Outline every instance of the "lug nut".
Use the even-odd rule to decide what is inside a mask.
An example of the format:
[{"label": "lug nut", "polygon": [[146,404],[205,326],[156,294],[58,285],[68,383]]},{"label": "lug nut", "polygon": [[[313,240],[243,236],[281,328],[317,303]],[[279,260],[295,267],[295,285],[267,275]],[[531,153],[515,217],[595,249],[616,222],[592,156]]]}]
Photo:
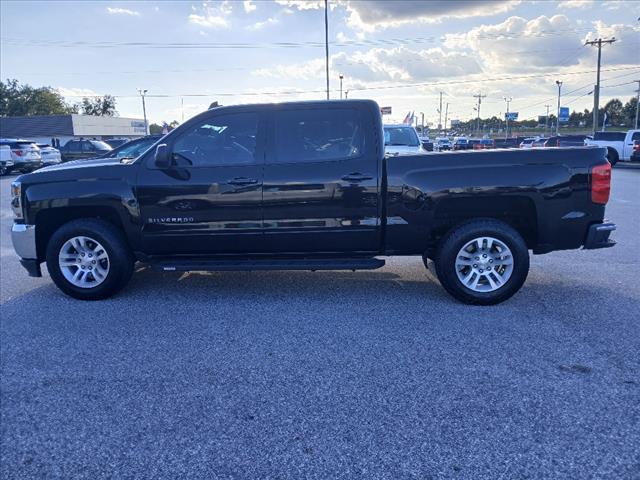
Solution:
[{"label": "lug nut", "polygon": [[490,271],[491,270],[491,266],[488,266],[487,269],[487,271]]},{"label": "lug nut", "polygon": [[88,269],[91,270],[94,268],[91,266],[89,266]]},{"label": "lug nut", "polygon": [[90,252],[88,255],[89,258],[92,258],[92,254]]},{"label": "lug nut", "polygon": [[483,273],[483,269],[480,269],[479,272],[482,273]]},{"label": "lug nut", "polygon": [[491,259],[490,258],[489,263],[493,263],[493,259]]},{"label": "lug nut", "polygon": [[81,256],[84,257],[85,255],[84,251],[83,253],[82,251]]},{"label": "lug nut", "polygon": [[83,265],[81,267],[81,269],[85,270],[83,269],[87,268]]},{"label": "lug nut", "polygon": [[477,264],[473,264],[473,268],[477,268]]},{"label": "lug nut", "polygon": [[483,258],[486,258],[488,256],[485,254],[483,254]]},{"label": "lug nut", "polygon": [[94,264],[96,264],[96,261],[94,260],[91,262]]},{"label": "lug nut", "polygon": [[481,258],[478,256],[474,258],[477,260],[478,260]]}]

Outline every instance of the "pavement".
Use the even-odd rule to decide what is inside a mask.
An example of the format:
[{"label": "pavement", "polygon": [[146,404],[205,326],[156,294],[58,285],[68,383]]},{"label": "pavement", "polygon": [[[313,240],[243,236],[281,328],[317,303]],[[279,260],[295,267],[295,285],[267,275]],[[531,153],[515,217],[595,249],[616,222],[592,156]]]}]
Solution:
[{"label": "pavement", "polygon": [[84,303],[64,296],[51,282],[45,269],[44,278],[29,278],[20,266],[10,244],[9,177],[0,179],[0,307],[1,479],[45,478],[368,479],[639,479],[640,469],[640,170],[615,168],[608,218],[618,224],[616,248],[593,251],[567,251],[532,257],[530,276],[520,293],[496,307],[471,307],[455,302],[426,273],[420,258],[391,258],[383,269],[369,272],[316,272],[158,273],[140,268],[125,291],[111,300]]}]

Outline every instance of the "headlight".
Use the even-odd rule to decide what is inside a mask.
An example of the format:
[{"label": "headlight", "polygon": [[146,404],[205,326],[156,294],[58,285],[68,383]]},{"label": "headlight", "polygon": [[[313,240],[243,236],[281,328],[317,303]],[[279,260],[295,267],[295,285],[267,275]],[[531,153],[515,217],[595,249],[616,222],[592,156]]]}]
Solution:
[{"label": "headlight", "polygon": [[17,182],[12,182],[11,187],[11,205],[14,215],[16,219],[23,219],[23,215],[21,201],[21,183],[16,181]]}]

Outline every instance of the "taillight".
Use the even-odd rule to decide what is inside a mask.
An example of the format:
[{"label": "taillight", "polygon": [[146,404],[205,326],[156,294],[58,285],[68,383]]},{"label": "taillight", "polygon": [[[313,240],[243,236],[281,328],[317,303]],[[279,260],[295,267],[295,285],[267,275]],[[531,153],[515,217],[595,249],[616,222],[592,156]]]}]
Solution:
[{"label": "taillight", "polygon": [[605,164],[596,166],[591,169],[591,199],[593,203],[601,204],[605,204],[608,202],[610,194],[611,174],[611,166],[608,162]]},{"label": "taillight", "polygon": [[14,153],[18,156],[23,156],[25,153],[25,151],[21,150],[14,150]]}]

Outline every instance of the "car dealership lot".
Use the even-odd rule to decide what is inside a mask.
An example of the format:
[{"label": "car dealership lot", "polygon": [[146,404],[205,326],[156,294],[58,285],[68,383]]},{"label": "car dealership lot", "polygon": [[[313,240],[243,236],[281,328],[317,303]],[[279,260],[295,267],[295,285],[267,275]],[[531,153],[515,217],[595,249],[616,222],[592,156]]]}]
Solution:
[{"label": "car dealership lot", "polygon": [[633,478],[640,475],[637,447],[640,441],[640,284],[640,170],[616,169],[607,216],[618,224],[616,248],[590,252],[570,251],[532,257],[530,277],[521,292],[497,307],[472,307],[456,303],[428,276],[419,258],[391,258],[383,269],[370,272],[155,273],[141,268],[125,291],[111,300],[88,303],[65,298],[48,278],[30,279],[19,265],[10,243],[9,176],[0,180],[1,208],[1,456],[3,478],[66,477],[243,478]]}]

